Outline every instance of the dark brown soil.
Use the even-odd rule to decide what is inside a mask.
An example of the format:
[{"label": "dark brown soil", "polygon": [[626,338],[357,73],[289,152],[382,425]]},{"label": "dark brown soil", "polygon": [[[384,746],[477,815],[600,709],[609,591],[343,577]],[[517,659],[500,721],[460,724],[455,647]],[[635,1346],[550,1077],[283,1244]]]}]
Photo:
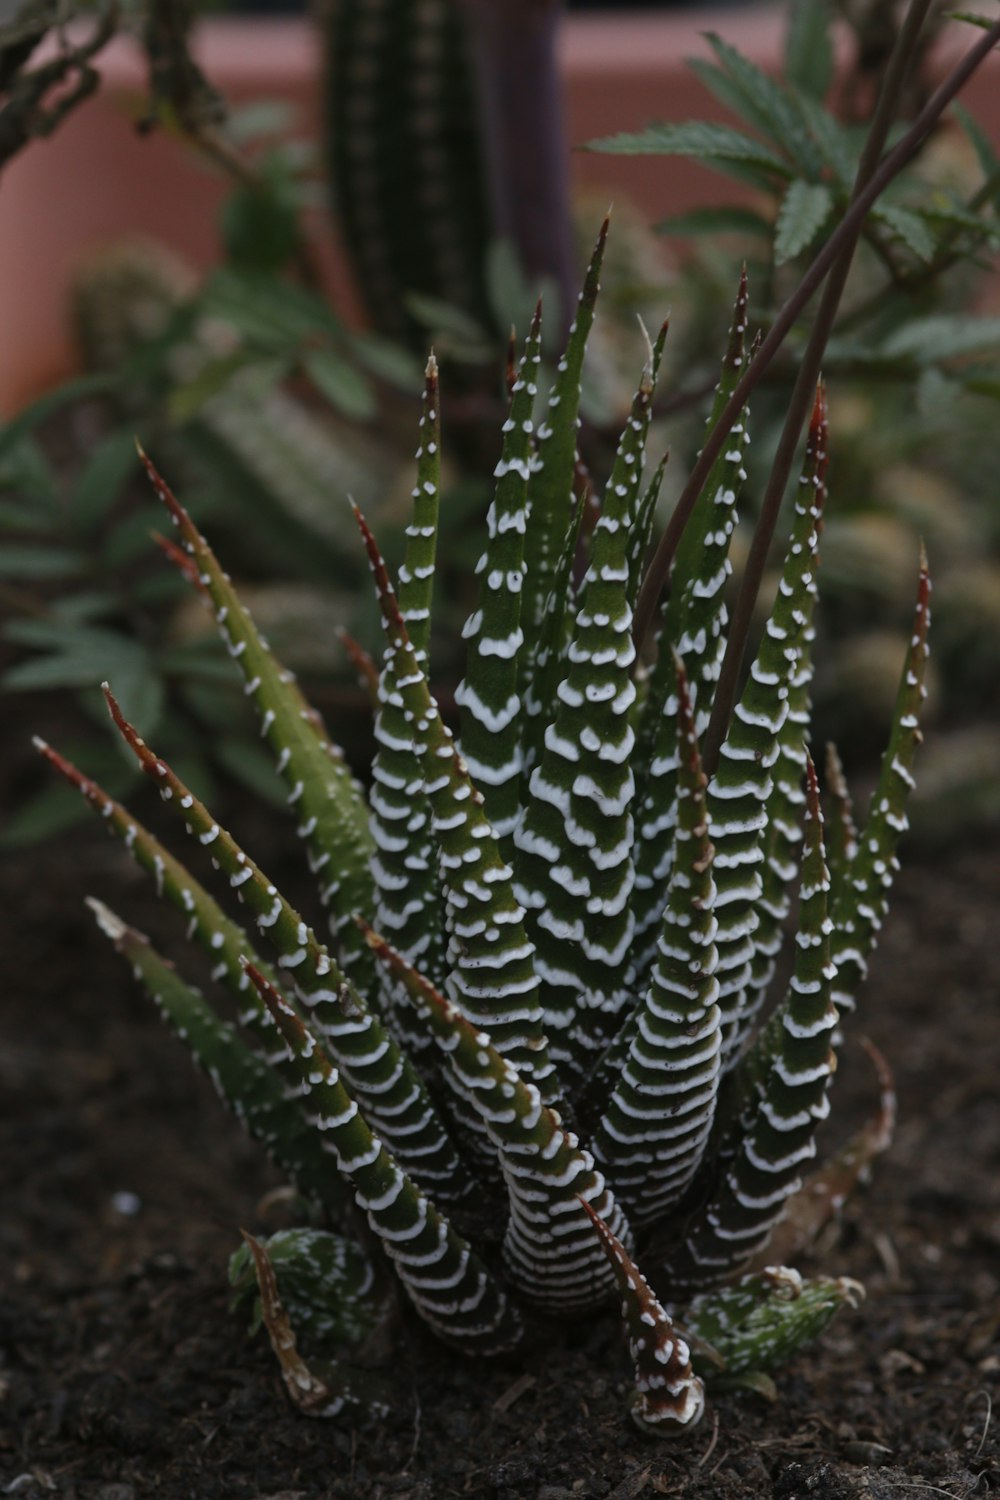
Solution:
[{"label": "dark brown soil", "polygon": [[[461,1364],[407,1323],[397,1349],[398,1414],[389,1426],[353,1430],[296,1416],[285,1398],[269,1351],[228,1311],[225,1264],[241,1226],[259,1223],[258,1200],[276,1181],[159,1022],[82,907],[83,893],[99,892],[141,926],[163,931],[163,919],[116,849],[89,827],[63,845],[0,861],[0,949],[4,957],[0,1270],[0,1494],[103,1500],[344,1497],[511,1500],[667,1495],[833,1500],[944,1495],[959,1500],[1000,1490],[999,1420],[991,1418],[990,1391],[1000,1370],[1000,1143],[997,999],[1000,988],[1000,857],[996,848],[967,849],[905,874],[866,995],[863,1026],[895,1066],[902,1112],[896,1142],[823,1250],[822,1267],[863,1280],[869,1300],[778,1376],[779,1402],[732,1394],[713,1402],[700,1429],[673,1446],[641,1438],[623,1415],[629,1374],[613,1317],[552,1343],[525,1364]],[[836,1093],[844,1135],[873,1105],[870,1068],[857,1046],[847,1049]]]}]

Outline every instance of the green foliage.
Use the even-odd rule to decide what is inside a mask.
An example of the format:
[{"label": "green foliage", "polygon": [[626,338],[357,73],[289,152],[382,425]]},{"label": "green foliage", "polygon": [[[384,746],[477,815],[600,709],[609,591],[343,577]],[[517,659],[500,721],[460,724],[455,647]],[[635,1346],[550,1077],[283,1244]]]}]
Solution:
[{"label": "green foliage", "polygon": [[[274,799],[268,760],[248,736],[250,725],[242,696],[228,672],[223,651],[210,635],[181,643],[164,624],[181,609],[187,593],[183,581],[149,565],[151,522],[128,504],[140,467],[131,433],[112,430],[92,443],[90,456],[78,470],[49,455],[44,425],[52,420],[53,404],[44,400],[0,434],[0,594],[4,607],[1,631],[10,653],[0,684],[7,694],[38,694],[71,688],[78,704],[78,749],[118,794],[136,782],[134,769],[108,750],[93,728],[101,680],[112,673],[126,710],[161,735],[171,754],[183,760],[189,775],[206,791],[215,784],[213,765]],[[80,802],[61,788],[47,787],[21,800],[4,823],[3,843],[14,847],[60,830],[80,817]],[[102,424],[96,406],[88,402],[72,408],[82,433]],[[94,384],[80,382],[77,388],[92,393]]]},{"label": "green foliage", "polygon": [[[857,839],[837,838],[833,887],[827,870],[818,782],[807,753],[818,533],[825,488],[826,411],[816,400],[781,583],[714,774],[706,778],[700,754],[728,624],[723,593],[747,416],[705,490],[660,623],[659,661],[650,678],[632,640],[633,609],[662,465],[644,474],[649,414],[667,329],[649,349],[609,478],[585,533],[574,487],[580,372],[603,249],[603,232],[542,422],[536,412],[540,325],[536,314],[511,390],[467,641],[456,741],[431,690],[430,628],[440,492],[438,367],[428,365],[412,516],[395,587],[368,524],[357,513],[386,635],[377,675],[376,752],[367,800],[291,676],[274,658],[202,533],[146,461],[184,552],[180,566],[208,603],[282,777],[331,925],[327,944],[162,755],[145,743],[108,690],[110,711],[130,751],[256,927],[265,957],[191,872],[100,787],[43,743],[42,753],[97,811],[185,922],[238,1006],[235,1026],[127,925],[98,903],[97,918],[238,1115],[318,1209],[352,1237],[366,1227],[416,1314],[454,1350],[481,1357],[520,1347],[541,1315],[590,1316],[619,1294],[637,1379],[632,1415],[647,1430],[670,1433],[696,1422],[712,1375],[752,1382],[826,1323],[851,1289],[779,1269],[747,1279],[797,1193],[828,1103],[836,1026],[849,1018],[886,903],[909,788],[926,657],[928,586],[925,569],[880,785]],[[264,1321],[293,1399],[313,1414],[385,1405],[385,1391],[365,1386],[343,1345],[381,1323],[377,1305],[341,1309],[354,1331],[330,1323],[344,1268],[367,1275],[356,1252],[300,1231],[264,1246],[250,1238],[233,1271],[245,1287],[252,1261]],[[800,908],[790,982],[767,995],[795,887]],[[746,282],[741,282],[719,401],[745,358]]]},{"label": "green foliage", "polygon": [[[777,301],[782,283],[778,271],[815,253],[827,229],[846,210],[865,138],[863,120],[843,117],[844,103],[826,106],[833,65],[830,6],[805,0],[792,5],[782,75],[774,79],[717,36],[708,35],[715,61],[693,60],[690,66],[712,94],[740,119],[742,129],[696,121],[660,125],[592,142],[591,149],[621,154],[684,155],[759,191],[754,207],[720,204],[662,223],[662,232],[705,238],[730,230],[751,231]],[[930,297],[967,300],[969,263],[1000,244],[1000,173],[994,148],[968,113],[955,105],[955,118],[977,157],[978,181],[965,168],[927,168],[928,150],[889,189],[870,214],[863,234],[869,255],[854,278],[859,292],[847,316],[851,326],[850,360],[909,379],[917,351],[938,368],[947,368],[971,389],[977,388],[956,362],[965,351],[943,342],[938,348],[911,330],[915,301],[926,308]],[[996,328],[982,327],[977,347],[995,354],[1000,345]],[[826,367],[833,379],[847,351],[834,344]],[[901,333],[906,349],[894,348]]]}]

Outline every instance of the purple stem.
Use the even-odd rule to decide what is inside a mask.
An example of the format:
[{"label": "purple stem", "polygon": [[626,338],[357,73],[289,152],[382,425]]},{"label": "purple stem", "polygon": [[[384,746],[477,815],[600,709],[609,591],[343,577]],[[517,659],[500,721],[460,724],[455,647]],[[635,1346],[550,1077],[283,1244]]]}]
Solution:
[{"label": "purple stem", "polygon": [[559,289],[561,322],[565,331],[575,306],[575,271],[569,189],[568,148],[556,45],[562,0],[465,0],[482,110],[493,232],[513,242],[526,277],[535,286],[542,277],[551,279]]}]

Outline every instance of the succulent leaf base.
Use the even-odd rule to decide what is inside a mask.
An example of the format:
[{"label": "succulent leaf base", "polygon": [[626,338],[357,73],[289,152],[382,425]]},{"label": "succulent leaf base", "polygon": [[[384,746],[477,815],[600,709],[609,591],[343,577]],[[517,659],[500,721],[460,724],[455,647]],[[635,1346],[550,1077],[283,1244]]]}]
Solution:
[{"label": "succulent leaf base", "polygon": [[[668,1435],[691,1427],[704,1409],[706,1380],[755,1383],[856,1295],[857,1285],[766,1266],[770,1235],[784,1218],[782,1247],[795,1253],[797,1213],[834,1076],[834,1042],[851,1012],[885,909],[909,792],[926,655],[929,581],[921,563],[914,629],[878,786],[858,833],[838,773],[828,778],[833,834],[825,850],[819,782],[808,753],[811,650],[828,432],[822,390],[816,399],[779,590],[712,776],[700,756],[728,628],[724,596],[747,431],[746,412],[706,485],[678,552],[652,665],[632,643],[633,612],[663,467],[643,472],[651,400],[667,329],[651,345],[600,506],[576,493],[580,375],[597,296],[604,226],[547,405],[538,402],[540,314],[536,314],[511,390],[468,643],[455,738],[430,691],[429,643],[441,480],[437,367],[429,360],[405,560],[393,585],[363,517],[357,515],[385,626],[384,656],[374,673],[377,747],[367,799],[290,675],[275,661],[198,528],[145,460],[180,543],[171,553],[208,601],[258,712],[330,917],[324,940],[107,698],[123,738],[249,916],[244,930],[169,849],[52,748],[38,748],[90,801],[213,959],[213,978],[235,995],[239,1022],[229,1022],[134,930],[95,901],[97,919],[230,1106],[311,1205],[311,1225],[247,1246],[233,1258],[232,1281],[244,1298],[254,1290],[292,1398],[313,1414],[387,1407],[366,1347],[384,1326],[395,1285],[438,1338],[467,1356],[533,1348],[546,1318],[581,1318],[620,1300],[637,1383],[631,1414],[645,1429]],[[828,1209],[886,1136],[871,1128],[811,1184]],[[748,356],[746,279],[742,280],[715,405],[718,413]],[[791,979],[780,994],[769,993],[794,899],[798,902]]]}]

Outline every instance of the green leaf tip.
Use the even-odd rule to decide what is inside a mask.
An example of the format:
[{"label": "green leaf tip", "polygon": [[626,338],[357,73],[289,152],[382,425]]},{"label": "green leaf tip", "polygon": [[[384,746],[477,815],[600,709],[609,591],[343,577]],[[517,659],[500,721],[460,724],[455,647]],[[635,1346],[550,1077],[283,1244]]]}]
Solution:
[{"label": "green leaf tip", "polygon": [[674,1437],[697,1424],[703,1415],[705,1402],[704,1383],[692,1370],[690,1349],[620,1241],[593,1208],[581,1199],[613,1272],[622,1301],[622,1312],[630,1353],[635,1365],[635,1392],[629,1408],[633,1421],[646,1432],[661,1437]]}]

